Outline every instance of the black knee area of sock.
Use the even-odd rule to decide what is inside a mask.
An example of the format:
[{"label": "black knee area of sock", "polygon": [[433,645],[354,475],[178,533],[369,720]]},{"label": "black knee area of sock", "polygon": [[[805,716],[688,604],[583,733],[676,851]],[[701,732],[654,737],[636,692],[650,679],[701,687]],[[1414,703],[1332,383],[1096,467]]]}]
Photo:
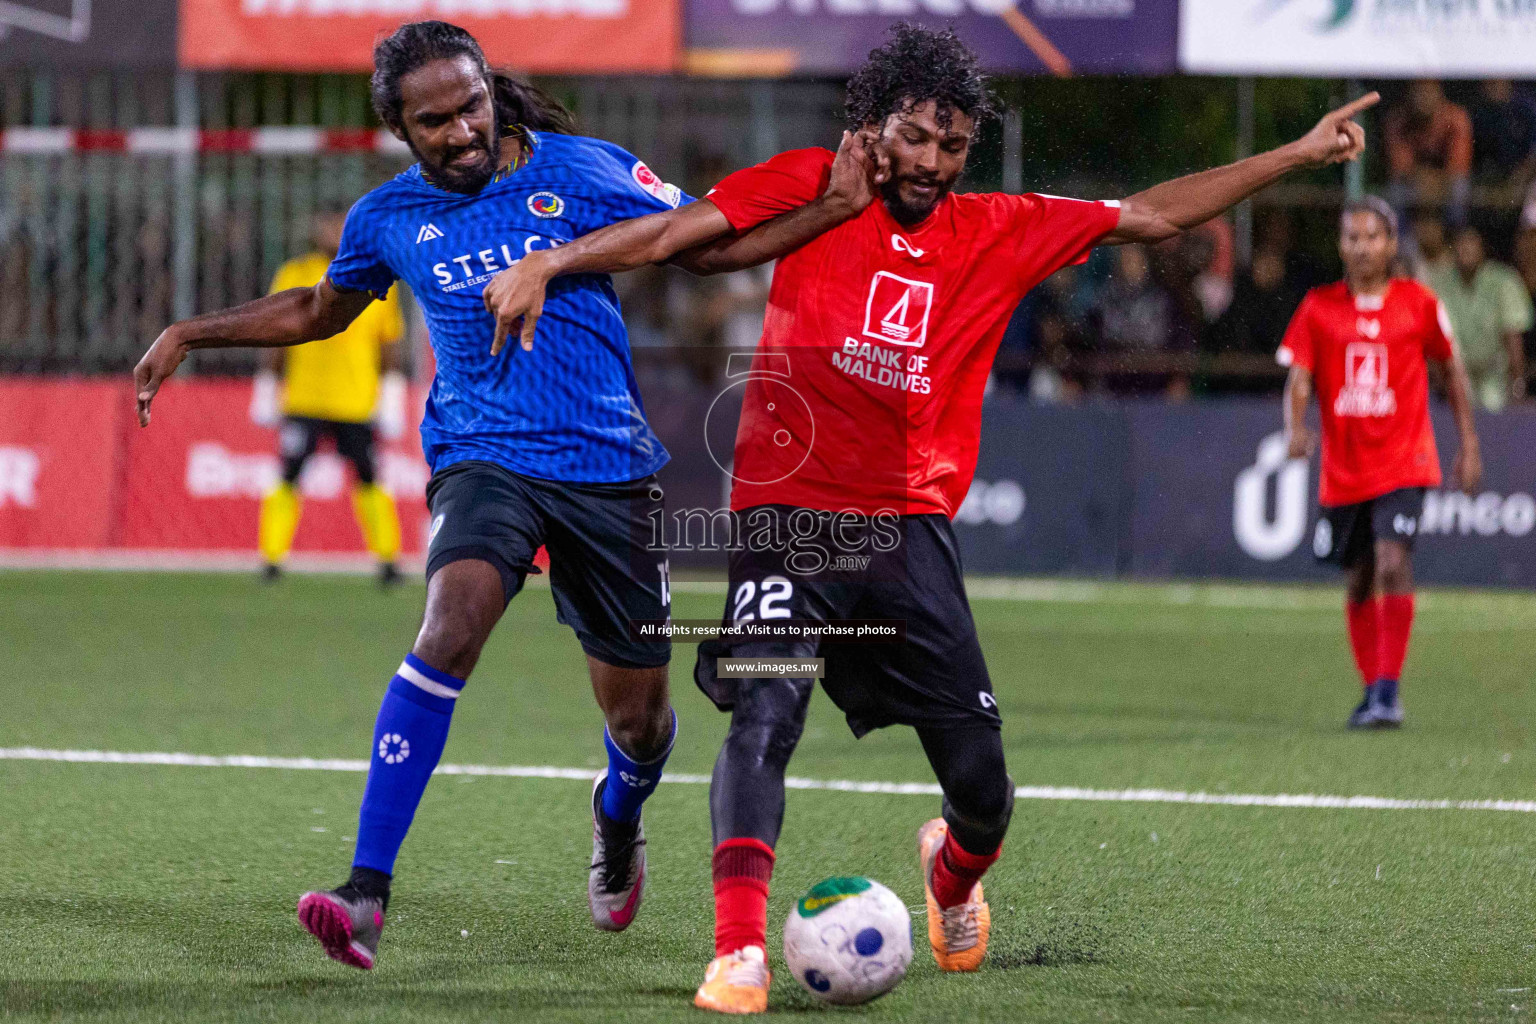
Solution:
[{"label": "black knee area of sock", "polygon": [[732,715],[731,725],[715,767],[711,790],[711,809],[716,843],[728,838],[756,838],[771,846],[776,843],[782,823],[784,808],[783,776],[803,731],[813,680],[805,679],[744,679]]},{"label": "black knee area of sock", "polygon": [[1014,797],[1014,786],[1006,770],[1000,731],[988,724],[950,728],[919,729],[919,737],[944,794],[942,814],[956,840],[963,849],[978,856],[991,855],[1001,844],[1011,819]]},{"label": "black knee area of sock", "polygon": [[943,800],[942,815],[960,847],[968,853],[978,856],[987,856],[996,852],[1000,847],[1010,824],[1014,803],[1014,787],[1011,778],[1004,772],[1001,786],[992,786],[991,790],[1001,790],[1001,800],[983,800],[980,811],[970,808],[962,810],[947,796]]},{"label": "black knee area of sock", "polygon": [[360,866],[353,866],[349,879],[344,888],[364,898],[379,899],[387,912],[392,875],[382,871]]},{"label": "black knee area of sock", "polygon": [[809,691],[815,684],[810,680],[746,680],[733,713],[731,725],[725,742],[737,762],[784,772],[802,734],[809,702]]}]

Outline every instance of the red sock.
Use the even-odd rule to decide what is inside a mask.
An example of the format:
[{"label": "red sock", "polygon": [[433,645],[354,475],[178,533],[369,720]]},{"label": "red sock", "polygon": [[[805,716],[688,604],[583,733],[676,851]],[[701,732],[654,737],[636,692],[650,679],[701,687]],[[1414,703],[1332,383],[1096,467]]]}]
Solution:
[{"label": "red sock", "polygon": [[934,898],[941,908],[948,908],[967,902],[976,884],[990,867],[1000,857],[1001,848],[988,855],[975,855],[960,847],[952,832],[946,834],[945,842],[935,862],[931,883]]},{"label": "red sock", "polygon": [[1407,653],[1415,610],[1415,599],[1413,594],[1386,594],[1380,600],[1378,679],[1399,680]]},{"label": "red sock", "polygon": [[1359,603],[1346,600],[1346,617],[1349,637],[1356,665],[1365,685],[1369,686],[1378,679],[1379,642],[1378,637],[1379,601],[1373,597]]},{"label": "red sock", "polygon": [[712,860],[712,869],[716,916],[715,935],[716,956],[727,955],[752,944],[767,950],[767,901],[775,856],[771,847],[757,839],[737,838],[724,841],[716,847]]}]

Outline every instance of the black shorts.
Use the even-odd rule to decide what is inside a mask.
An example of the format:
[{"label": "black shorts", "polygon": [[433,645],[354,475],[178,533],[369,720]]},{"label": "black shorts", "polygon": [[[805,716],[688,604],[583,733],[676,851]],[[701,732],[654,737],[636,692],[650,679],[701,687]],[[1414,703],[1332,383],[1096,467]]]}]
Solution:
[{"label": "black shorts", "polygon": [[[949,519],[940,515],[891,517],[882,528],[865,519],[838,527],[829,514],[775,504],[741,511],[743,549],[731,551],[725,622],[784,618],[815,623],[864,619],[897,620],[905,623],[905,639],[890,642],[832,642],[814,638],[799,640],[710,641],[700,644],[694,680],[722,711],[733,707],[738,680],[718,678],[714,661],[721,656],[765,658],[825,658],[824,690],[844,713],[855,736],[896,723],[923,728],[986,724],[1000,729],[1001,720],[965,593],[960,558]],[[816,516],[819,530],[796,529],[797,543],[781,547],[752,544],[752,516],[762,511],[782,518]],[[818,551],[846,560],[842,570],[820,569]]]},{"label": "black shorts", "polygon": [[551,586],[560,622],[571,627],[587,654],[607,664],[633,668],[659,667],[670,660],[670,642],[631,639],[631,620],[666,620],[670,613],[665,552],[653,552],[649,544],[655,516],[662,507],[662,491],[654,476],[624,483],[600,484],[549,481],[524,476],[487,461],[465,461],[434,473],[426,490],[431,517],[426,572],[428,579],[446,564],[467,559],[486,560],[499,570],[508,603],[521,589],[527,574],[538,572],[533,560],[540,546],[549,549]]},{"label": "black shorts", "polygon": [[1395,540],[1411,550],[1416,538],[1424,503],[1425,488],[1403,488],[1360,503],[1321,508],[1314,535],[1313,553],[1320,562],[1333,563],[1345,568],[1350,568],[1373,559],[1375,541],[1383,539]]},{"label": "black shorts", "polygon": [[290,485],[297,480],[305,463],[315,452],[321,439],[327,437],[334,441],[338,454],[352,463],[358,483],[372,485],[376,476],[374,449],[374,432],[372,424],[335,421],[308,417],[290,416],[285,418],[280,428],[279,439],[283,480]]}]

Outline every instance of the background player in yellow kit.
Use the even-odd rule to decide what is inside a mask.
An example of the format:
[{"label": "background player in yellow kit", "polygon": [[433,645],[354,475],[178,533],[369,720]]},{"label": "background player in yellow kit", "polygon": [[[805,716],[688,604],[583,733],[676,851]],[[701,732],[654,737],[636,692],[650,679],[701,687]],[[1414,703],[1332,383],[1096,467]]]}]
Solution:
[{"label": "background player in yellow kit", "polygon": [[[406,388],[398,351],[405,330],[396,288],[381,302],[373,302],[344,331],[328,339],[265,353],[263,367],[256,378],[251,407],[251,420],[267,427],[281,423],[282,478],[261,503],[259,533],[264,579],[276,580],[290,551],[303,504],[295,482],[322,438],[331,437],[339,454],[352,463],[355,472],[353,506],[368,549],[378,561],[381,583],[395,583],[400,542],[399,520],[392,497],[377,483],[374,450],[374,429],[386,439],[399,437],[404,431]],[[277,272],[270,291],[313,286],[324,276],[339,247],[345,216],[340,211],[317,214],[314,231],[316,250],[287,262]]]}]

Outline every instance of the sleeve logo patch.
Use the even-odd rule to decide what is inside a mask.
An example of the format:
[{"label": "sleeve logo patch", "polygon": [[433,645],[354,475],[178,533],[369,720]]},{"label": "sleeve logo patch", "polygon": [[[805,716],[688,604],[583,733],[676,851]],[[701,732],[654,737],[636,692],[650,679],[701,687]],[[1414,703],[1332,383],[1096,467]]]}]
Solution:
[{"label": "sleeve logo patch", "polygon": [[565,201],[553,192],[541,191],[528,196],[527,205],[530,212],[541,218],[549,219],[561,217],[565,209]]},{"label": "sleeve logo patch", "polygon": [[631,170],[632,179],[641,190],[675,209],[681,202],[681,191],[675,186],[663,181],[641,161],[636,161]]}]

